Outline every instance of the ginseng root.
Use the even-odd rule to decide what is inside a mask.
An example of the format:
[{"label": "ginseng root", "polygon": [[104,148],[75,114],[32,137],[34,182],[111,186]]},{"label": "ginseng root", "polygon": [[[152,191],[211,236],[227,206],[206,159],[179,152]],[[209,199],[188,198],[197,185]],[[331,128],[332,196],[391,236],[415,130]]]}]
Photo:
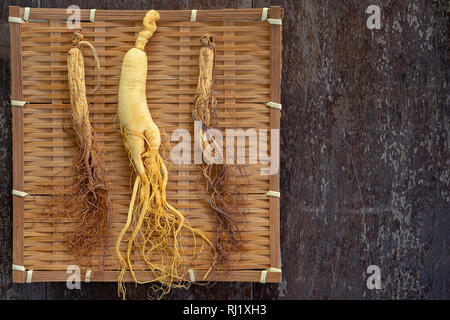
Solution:
[{"label": "ginseng root", "polygon": [[[67,245],[74,253],[77,259],[81,259],[90,252],[93,247],[103,244],[107,233],[109,217],[111,210],[111,193],[105,166],[105,155],[98,143],[95,132],[91,125],[89,117],[89,107],[86,95],[84,60],[81,48],[85,44],[93,50],[97,71],[100,76],[100,64],[94,48],[89,42],[83,40],[81,29],[74,32],[73,46],[67,54],[68,82],[69,86],[72,122],[76,137],[76,152],[73,157],[71,185],[58,193],[57,204],[63,207],[61,211],[74,221],[75,226],[72,233],[68,235]],[[98,89],[100,84],[99,79],[97,85],[91,93]]]},{"label": "ginseng root", "polygon": [[[183,263],[181,248],[181,234],[183,230],[188,230],[194,237],[198,236],[210,244],[208,238],[201,232],[190,227],[183,214],[168,203],[166,196],[166,188],[168,180],[168,172],[159,152],[161,141],[161,135],[159,129],[152,118],[147,104],[146,93],[147,67],[147,56],[144,50],[146,43],[156,30],[156,23],[159,19],[159,12],[150,9],[143,20],[144,30],[139,33],[135,46],[126,53],[122,65],[118,99],[118,113],[123,141],[136,175],[127,220],[117,240],[116,251],[120,264],[120,270],[118,280],[118,295],[125,298],[126,291],[123,282],[125,273],[128,269],[136,283],[158,282],[162,284],[153,288],[160,298],[174,287],[184,286],[184,280],[187,270],[181,270]],[[151,270],[154,279],[150,281],[140,281],[136,275],[134,263],[137,255],[147,268]],[[130,237],[125,241],[127,245],[126,256],[121,255],[120,245],[128,231]]]},{"label": "ginseng root", "polygon": [[[242,239],[238,221],[246,206],[246,202],[241,191],[237,187],[232,185],[232,180],[237,181],[241,178],[247,179],[246,174],[243,168],[239,166],[233,166],[226,164],[215,163],[212,160],[202,164],[202,172],[203,176],[206,181],[206,200],[214,212],[215,220],[215,237],[213,240],[213,266],[218,264],[225,265],[230,262],[230,255],[239,251],[241,247]],[[201,121],[201,139],[195,142],[201,146],[202,150],[211,144],[215,145],[212,149],[216,153],[221,153],[221,147],[219,147],[213,137],[209,138],[206,133],[210,127],[211,115],[215,110],[216,100],[213,95],[215,49],[215,45],[213,36],[209,34],[204,34],[200,40],[202,44],[199,56],[199,74],[198,83],[195,95],[195,101],[192,107],[192,114],[194,121]],[[224,162],[223,154],[213,154],[214,159],[220,159]]]}]

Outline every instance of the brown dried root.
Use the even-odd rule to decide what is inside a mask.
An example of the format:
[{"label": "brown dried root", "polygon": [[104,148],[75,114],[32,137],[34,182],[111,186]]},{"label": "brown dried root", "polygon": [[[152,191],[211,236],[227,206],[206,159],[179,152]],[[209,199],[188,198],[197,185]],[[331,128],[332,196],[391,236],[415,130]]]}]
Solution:
[{"label": "brown dried root", "polygon": [[[242,235],[239,226],[238,220],[245,209],[246,204],[242,192],[237,188],[232,186],[233,178],[236,182],[239,177],[246,179],[246,173],[240,166],[238,172],[235,166],[214,163],[210,164],[204,163],[202,166],[202,174],[206,181],[205,197],[210,207],[214,210],[215,220],[215,238],[213,241],[213,267],[217,264],[225,264],[230,262],[231,253],[236,252],[241,249]],[[201,141],[195,143],[201,143],[202,149],[210,144],[206,131],[210,128],[211,114],[215,109],[216,101],[212,94],[213,92],[213,79],[215,55],[215,45],[213,37],[207,33],[201,37],[202,48],[200,49],[199,62],[200,69],[197,89],[195,96],[195,102],[192,108],[192,116],[195,121],[201,121],[202,125],[201,134]],[[219,153],[221,149],[213,139],[210,143],[216,144],[215,151]]]},{"label": "brown dried root", "polygon": [[[105,166],[105,156],[97,142],[95,132],[90,123],[88,104],[86,94],[85,78],[83,54],[79,48],[83,45],[87,45],[93,50],[98,72],[100,67],[95,50],[90,43],[83,41],[81,31],[77,30],[74,35],[74,47],[69,50],[67,57],[68,79],[70,95],[72,122],[76,137],[77,151],[73,157],[71,186],[63,189],[57,196],[56,204],[66,216],[73,220],[74,227],[72,234],[68,235],[67,246],[71,249],[78,260],[89,253],[92,248],[103,244],[107,231],[108,222],[111,209],[111,193]],[[97,90],[99,83],[93,91]]]}]

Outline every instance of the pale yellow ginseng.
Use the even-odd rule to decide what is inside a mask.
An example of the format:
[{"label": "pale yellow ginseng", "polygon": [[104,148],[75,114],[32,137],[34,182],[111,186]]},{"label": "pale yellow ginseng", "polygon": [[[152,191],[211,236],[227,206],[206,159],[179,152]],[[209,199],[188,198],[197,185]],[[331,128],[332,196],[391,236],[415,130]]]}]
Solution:
[{"label": "pale yellow ginseng", "polygon": [[[158,298],[168,292],[170,288],[185,285],[177,283],[183,281],[187,270],[182,270],[183,260],[180,248],[181,231],[185,229],[200,237],[205,241],[210,244],[206,236],[198,230],[191,228],[183,214],[168,203],[166,196],[166,188],[168,180],[168,173],[165,165],[159,153],[159,148],[161,144],[161,135],[158,127],[153,120],[148,107],[146,95],[147,65],[147,55],[144,50],[146,44],[157,28],[156,23],[159,19],[159,12],[150,9],[143,20],[144,29],[139,34],[134,47],[125,54],[122,65],[118,97],[118,113],[123,141],[136,175],[126,224],[120,233],[116,245],[116,251],[120,264],[120,271],[118,281],[118,294],[124,298],[126,293],[123,282],[125,273],[129,270],[134,281],[138,283],[153,282],[160,282],[161,286],[156,287]],[[135,251],[139,252],[139,257],[147,266],[151,270],[153,279],[149,281],[141,281],[136,274],[133,257]],[[120,248],[122,241],[126,242],[126,256],[122,255]],[[124,241],[127,230],[130,236]]]}]

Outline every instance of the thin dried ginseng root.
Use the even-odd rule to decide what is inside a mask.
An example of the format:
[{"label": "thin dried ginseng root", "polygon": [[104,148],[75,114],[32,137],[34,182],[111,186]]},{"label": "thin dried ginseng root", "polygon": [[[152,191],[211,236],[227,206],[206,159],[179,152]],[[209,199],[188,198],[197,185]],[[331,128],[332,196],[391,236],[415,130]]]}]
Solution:
[{"label": "thin dried ginseng root", "polygon": [[[192,114],[194,121],[200,121],[201,140],[195,142],[203,149],[209,147],[217,154],[213,154],[212,159],[202,164],[202,173],[205,180],[205,196],[209,206],[213,209],[215,218],[213,246],[213,266],[225,266],[233,261],[232,256],[239,257],[237,253],[241,252],[242,236],[238,220],[246,209],[246,200],[242,191],[238,186],[239,182],[244,185],[248,178],[242,166],[226,164],[220,147],[214,139],[207,136],[207,132],[210,127],[211,115],[215,110],[216,101],[213,95],[215,48],[214,37],[208,33],[200,38],[202,45],[199,56],[199,77],[195,97],[195,101],[192,107]],[[213,159],[222,159],[223,164],[215,163]]]},{"label": "thin dried ginseng root", "polygon": [[[105,162],[106,157],[97,141],[95,132],[91,125],[89,117],[89,107],[86,94],[85,74],[84,61],[81,46],[86,45],[93,51],[98,75],[100,74],[100,64],[94,48],[89,42],[84,41],[80,30],[75,30],[73,42],[74,46],[69,51],[67,57],[68,79],[70,94],[71,111],[72,123],[76,138],[76,151],[72,163],[72,174],[68,183],[57,192],[54,205],[59,213],[71,219],[74,225],[73,232],[67,234],[67,245],[73,252],[80,265],[92,267],[92,262],[87,256],[94,247],[105,245],[105,240],[108,230],[108,224],[112,206],[110,186],[107,177]],[[95,92],[100,85],[98,77],[97,87],[90,93]]]},{"label": "thin dried ginseng root", "polygon": [[[147,67],[147,56],[144,50],[146,44],[157,28],[155,22],[159,20],[159,12],[150,9],[143,20],[144,29],[139,33],[134,47],[127,52],[123,60],[118,95],[118,113],[123,141],[136,175],[126,223],[119,235],[116,244],[116,253],[120,262],[120,270],[118,278],[118,294],[125,300],[126,290],[123,282],[126,271],[130,271],[133,280],[137,283],[160,282],[160,285],[153,285],[153,296],[160,298],[174,287],[185,287],[189,285],[185,278],[187,272],[185,250],[182,250],[181,240],[183,231],[188,231],[194,240],[193,251],[188,253],[195,255],[196,247],[196,237],[202,239],[210,245],[210,241],[202,232],[191,227],[182,213],[170,205],[166,197],[166,190],[168,179],[168,172],[159,151],[161,140],[161,135],[159,129],[152,118],[147,104],[146,93]],[[140,281],[135,271],[135,262],[142,263],[150,270],[152,280]],[[123,240],[126,244],[126,255],[122,255],[120,247]]]}]

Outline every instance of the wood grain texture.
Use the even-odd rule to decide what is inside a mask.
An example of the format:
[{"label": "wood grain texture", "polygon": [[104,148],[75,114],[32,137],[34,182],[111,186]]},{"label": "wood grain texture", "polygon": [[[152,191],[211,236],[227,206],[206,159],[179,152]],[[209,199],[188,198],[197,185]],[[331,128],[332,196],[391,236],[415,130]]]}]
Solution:
[{"label": "wood grain texture", "polygon": [[[284,9],[283,38],[283,64],[281,138],[281,236],[283,283],[279,285],[255,285],[254,299],[360,299],[449,298],[449,256],[446,252],[449,242],[449,136],[448,79],[444,70],[448,69],[448,21],[447,6],[444,1],[271,1],[255,0],[253,6],[281,5]],[[382,29],[371,31],[366,26],[366,7],[377,3],[381,8]],[[380,266],[383,290],[368,290],[366,268],[372,264]]]},{"label": "wood grain texture", "polygon": [[[12,107],[12,114],[13,144],[15,146],[13,149],[13,190],[24,191],[24,151],[23,146],[24,142],[23,107]],[[12,100],[23,101],[22,76],[22,49],[20,41],[21,37],[21,31],[20,24],[10,24],[11,34],[10,33],[11,63],[11,92],[10,97]],[[13,196],[13,201],[13,264],[20,266],[24,265],[24,197]],[[13,270],[13,282],[23,283],[25,281],[24,272]],[[20,7],[9,7],[9,12],[11,17],[20,17]]]},{"label": "wood grain texture", "polygon": [[[448,253],[449,234],[449,137],[448,78],[448,17],[445,1],[263,1],[204,1],[96,1],[94,7],[106,9],[148,9],[152,4],[167,9],[182,9],[218,7],[264,7],[280,4],[285,10],[283,25],[283,63],[281,139],[281,237],[283,280],[282,285],[258,285],[221,283],[211,288],[193,287],[187,291],[174,291],[169,298],[236,299],[242,298],[267,299],[390,299],[413,298],[449,299],[449,260]],[[0,299],[46,298],[51,299],[115,299],[116,284],[82,283],[82,290],[67,290],[64,284],[11,285],[12,219],[12,205],[11,116],[9,104],[4,102],[0,111],[0,176],[5,178],[0,180]],[[366,288],[366,269],[369,264],[380,265],[384,290],[372,291]],[[382,9],[382,30],[369,31],[365,26],[367,16],[365,9],[371,4],[379,4]],[[2,81],[0,95],[3,101],[9,100],[9,89],[10,63],[8,51],[1,55],[0,66]],[[94,1],[73,1],[61,2],[44,0],[40,3],[50,8],[74,3],[90,9]],[[147,287],[128,286],[129,298],[145,299]],[[1,29],[2,38],[10,39],[8,26]]]}]

